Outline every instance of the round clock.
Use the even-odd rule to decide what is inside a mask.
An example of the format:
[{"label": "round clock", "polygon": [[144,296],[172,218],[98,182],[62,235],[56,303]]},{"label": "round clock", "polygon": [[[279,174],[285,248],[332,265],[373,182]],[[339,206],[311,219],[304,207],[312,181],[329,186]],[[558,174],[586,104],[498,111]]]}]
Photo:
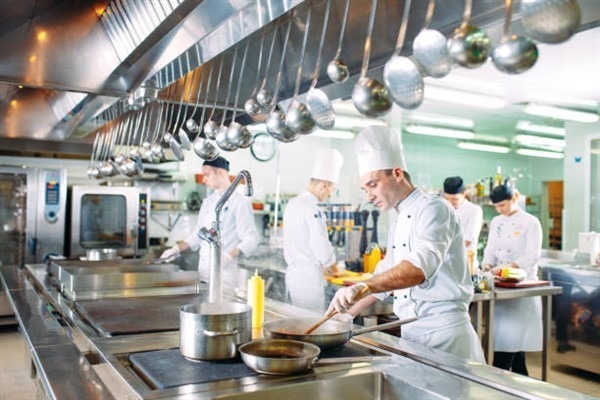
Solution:
[{"label": "round clock", "polygon": [[250,148],[251,153],[256,160],[265,162],[271,160],[274,156],[276,152],[276,142],[269,134],[261,132],[262,133],[257,133],[254,137],[254,142]]}]

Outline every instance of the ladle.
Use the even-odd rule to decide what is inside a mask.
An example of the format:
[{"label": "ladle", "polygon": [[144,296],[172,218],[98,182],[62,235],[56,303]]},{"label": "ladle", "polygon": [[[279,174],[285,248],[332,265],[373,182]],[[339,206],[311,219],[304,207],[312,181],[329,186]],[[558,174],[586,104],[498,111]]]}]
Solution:
[{"label": "ladle", "polygon": [[[201,158],[208,161],[213,160],[219,156],[219,152],[215,146],[204,136],[203,132],[199,132],[193,143],[193,149],[196,154]],[[203,122],[206,110],[206,104],[210,91],[210,86],[212,78],[214,63],[211,63],[206,91],[204,98],[203,108],[199,124]]]},{"label": "ladle", "polygon": [[220,63],[216,85],[216,89],[215,98],[213,103],[212,110],[207,122],[204,124],[203,131],[208,139],[215,139],[219,125],[214,121],[212,119],[214,115],[220,91],[220,85],[222,73],[223,62],[223,58],[221,58]]},{"label": "ladle", "polygon": [[[169,145],[174,155],[178,160],[183,161],[184,157],[178,143],[169,130],[169,124],[173,123],[171,130],[175,129],[177,125],[177,120],[179,117],[181,110],[181,102],[178,108],[178,112],[177,116],[173,122],[172,118],[175,114],[174,112],[175,104],[173,104],[171,108],[171,112],[169,116],[165,122],[165,130],[163,134],[162,141]],[[174,83],[174,93],[177,94],[180,78]],[[184,80],[184,88],[187,78],[187,74]],[[183,101],[183,95],[182,93],[181,101]],[[181,91],[184,93],[184,90]]]},{"label": "ladle", "polygon": [[538,58],[538,51],[537,47],[533,41],[526,37],[509,34],[512,11],[512,0],[506,0],[505,7],[505,18],[502,38],[500,43],[493,48],[492,53],[492,61],[496,68],[502,72],[513,74],[523,73],[531,68],[536,62]]},{"label": "ladle", "polygon": [[352,97],[353,102],[357,110],[362,114],[369,117],[379,117],[385,115],[391,110],[392,104],[388,91],[384,85],[375,79],[366,77],[369,61],[372,42],[371,41],[377,5],[377,0],[372,0],[372,5],[367,29],[367,33],[365,41],[363,60],[360,77],[353,90]]},{"label": "ladle", "polygon": [[237,62],[237,53],[238,49],[236,46],[235,52],[234,50],[231,66],[230,74],[227,87],[227,93],[224,107],[221,119],[221,123],[216,134],[215,141],[217,145],[221,150],[228,151],[233,151],[237,149],[237,146],[227,140],[227,127],[225,124],[227,113],[229,107],[229,103],[233,81],[235,71]]},{"label": "ladle", "polygon": [[[342,46],[345,30],[348,15],[350,0],[346,0],[344,9],[343,18],[341,26],[340,31],[338,42],[338,46],[333,60],[328,64],[327,69],[327,73],[329,78],[334,82],[340,83],[344,82],[348,79],[349,75],[349,70],[347,65],[341,60],[340,55],[341,57]],[[328,5],[332,1],[327,1]]]},{"label": "ladle", "polygon": [[447,40],[445,36],[437,30],[429,29],[434,12],[435,6],[435,0],[429,0],[425,22],[423,28],[413,41],[413,54],[415,59],[428,75],[435,78],[442,78],[450,73],[452,66],[452,61],[449,54],[447,46]]},{"label": "ladle", "polygon": [[577,0],[521,0],[520,9],[521,23],[527,36],[543,43],[555,44],[564,42],[572,36],[576,32],[581,20],[581,15]]},{"label": "ladle", "polygon": [[[194,69],[192,72],[189,84],[187,95],[185,97],[185,110],[183,114],[181,122],[176,130],[177,134],[177,138],[179,139],[181,148],[185,150],[191,150],[191,143],[187,134],[183,128],[185,118],[186,118],[189,107],[191,91],[193,86],[194,79],[197,69]],[[186,62],[188,73],[189,76],[190,64],[189,59],[189,55],[186,51]],[[185,83],[184,88],[185,90]]]},{"label": "ladle", "polygon": [[99,173],[97,166],[95,166],[95,154],[97,150],[101,135],[100,132],[96,132],[96,134],[92,145],[92,149],[90,157],[90,163],[88,167],[87,172],[88,177],[92,179],[96,179]]},{"label": "ladle", "polygon": [[287,127],[296,133],[301,134],[307,134],[314,130],[316,124],[315,123],[306,104],[298,101],[297,98],[301,82],[304,59],[305,59],[307,41],[310,28],[312,8],[308,8],[304,29],[304,33],[300,58],[297,73],[294,92],[292,99],[285,116]]},{"label": "ladle", "polygon": [[[269,114],[265,123],[267,131],[271,136],[280,141],[286,143],[292,142],[298,139],[299,135],[286,126],[285,119],[285,114],[275,106]],[[275,91],[274,104],[277,104],[283,69],[284,61],[285,60],[291,25],[292,19],[290,18],[288,22],[281,58],[278,73],[276,79],[276,87]]]},{"label": "ladle", "polygon": [[307,101],[306,103],[313,119],[318,126],[323,129],[332,129],[335,123],[335,114],[328,97],[322,90],[316,88],[319,76],[323,48],[329,20],[331,1],[327,1],[323,24],[317,55],[312,83],[307,93]]},{"label": "ladle", "polygon": [[[255,98],[255,96],[258,90],[258,86],[260,81],[260,75],[262,63],[264,42],[265,37],[265,33],[263,32],[260,43],[259,47],[259,51],[257,69],[255,80],[252,91],[250,97],[244,104],[244,108],[247,114],[251,116],[259,115],[261,109],[260,105]],[[268,72],[268,66],[267,69]]]},{"label": "ladle", "polygon": [[465,0],[465,9],[462,23],[452,34],[447,43],[449,54],[453,61],[462,66],[468,68],[477,68],[484,64],[487,59],[491,45],[491,41],[485,32],[469,24],[472,7],[472,0]]},{"label": "ladle", "polygon": [[268,112],[273,106],[274,102],[273,95],[266,87],[267,78],[271,63],[277,36],[277,28],[275,28],[274,31],[266,66],[265,73],[261,86],[261,88],[258,92],[256,96],[256,100],[259,105],[263,111]]},{"label": "ladle", "polygon": [[188,131],[195,134],[199,133],[199,125],[195,122],[194,117],[197,111],[199,105],[201,93],[203,87],[204,81],[204,73],[202,73],[198,87],[198,91],[196,95],[196,100],[192,114],[188,120],[186,121],[185,125]]},{"label": "ladle", "polygon": [[402,20],[394,54],[392,56],[384,66],[383,77],[386,86],[391,96],[396,104],[405,109],[414,109],[422,104],[424,96],[424,82],[418,67],[409,57],[399,56],[403,47],[410,13],[411,0],[405,0]]},{"label": "ladle", "polygon": [[238,103],[244,72],[250,41],[248,41],[245,47],[240,70],[238,78],[236,92],[234,100],[232,119],[226,133],[226,140],[238,148],[248,148],[253,142],[253,135],[247,128],[236,121]]}]

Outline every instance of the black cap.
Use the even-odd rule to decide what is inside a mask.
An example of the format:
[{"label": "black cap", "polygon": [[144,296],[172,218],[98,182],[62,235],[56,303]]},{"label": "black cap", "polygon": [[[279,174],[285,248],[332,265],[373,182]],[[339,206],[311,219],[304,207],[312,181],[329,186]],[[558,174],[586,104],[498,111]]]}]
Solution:
[{"label": "black cap", "polygon": [[513,195],[513,191],[512,188],[507,185],[499,185],[493,189],[491,194],[490,195],[490,199],[494,204],[506,200],[512,199]]},{"label": "black cap", "polygon": [[455,194],[462,193],[465,191],[465,187],[463,179],[459,176],[454,176],[456,177],[449,177],[445,179],[444,184],[444,192],[448,194]]},{"label": "black cap", "polygon": [[226,171],[230,171],[229,163],[226,159],[220,156],[212,160],[208,161],[204,161],[203,166],[211,166],[217,168],[225,169]]}]

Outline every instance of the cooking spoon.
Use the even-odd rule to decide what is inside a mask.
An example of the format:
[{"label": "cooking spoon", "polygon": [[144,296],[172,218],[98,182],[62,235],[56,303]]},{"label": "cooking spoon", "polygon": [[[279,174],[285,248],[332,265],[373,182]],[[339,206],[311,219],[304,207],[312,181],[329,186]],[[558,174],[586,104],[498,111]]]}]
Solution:
[{"label": "cooking spoon", "polygon": [[[204,82],[204,72],[202,69],[201,74],[200,81],[198,85],[198,90],[196,94],[196,101],[192,112],[190,118],[186,121],[185,125],[188,131],[195,134],[199,132],[199,125],[195,122],[194,117],[196,113],[198,108],[202,90]],[[196,68],[200,70],[200,67]]]},{"label": "cooking spoon", "polygon": [[[253,116],[259,115],[261,109],[260,105],[255,98],[255,96],[258,90],[258,86],[260,81],[260,76],[263,54],[264,41],[266,34],[263,32],[260,43],[259,50],[257,69],[255,80],[252,92],[249,99],[247,99],[244,105],[244,109],[248,115]],[[268,65],[265,73],[265,77],[268,70]]]},{"label": "cooking spoon", "polygon": [[[203,132],[199,132],[193,143],[193,149],[196,154],[201,158],[208,161],[213,160],[219,156],[219,152],[215,146],[207,139],[204,136]],[[210,91],[210,86],[212,78],[214,63],[211,63],[207,86],[206,87],[206,92],[204,97],[204,101],[203,108],[199,124],[202,124],[203,122],[206,110],[206,104]]]},{"label": "cooking spoon", "polygon": [[95,154],[97,150],[101,135],[100,132],[97,132],[94,139],[92,147],[92,151],[90,157],[90,164],[87,170],[87,174],[89,178],[96,179],[99,173],[98,169],[95,165]]},{"label": "cooking spoon", "polygon": [[[338,42],[338,47],[335,55],[333,60],[328,64],[327,69],[327,73],[329,78],[334,82],[340,83],[344,82],[348,79],[349,75],[349,70],[346,64],[342,61],[340,57],[341,55],[343,39],[349,10],[350,0],[346,0],[345,5],[343,17]],[[332,1],[327,1],[328,6]]]},{"label": "cooking spoon", "polygon": [[[179,146],[179,144],[174,137],[169,131],[169,125],[165,125],[165,131],[162,140],[167,144],[168,144],[176,158],[181,161],[185,160],[183,154]],[[179,118],[181,111],[181,103],[183,100],[185,90],[182,89],[182,95],[180,103],[178,109],[178,113],[174,121],[171,120],[174,115],[175,104],[172,105],[171,112],[167,120],[166,119],[166,124],[173,123],[172,131],[177,127],[177,119]],[[175,83],[175,87],[174,92],[176,95],[179,85],[179,78]],[[184,88],[186,83],[187,79],[187,75],[183,80]]]},{"label": "cooking spoon", "polygon": [[520,8],[521,22],[527,36],[544,43],[555,44],[563,42],[570,38],[577,31],[581,18],[580,10],[576,0],[521,0]]},{"label": "cooking spoon", "polygon": [[203,128],[204,133],[208,139],[215,139],[217,131],[219,127],[217,123],[212,120],[216,109],[217,100],[219,96],[220,90],[220,85],[222,72],[223,62],[224,57],[220,59],[220,63],[216,85],[216,91],[211,113],[208,119]]},{"label": "cooking spoon", "polygon": [[424,82],[418,67],[411,58],[400,56],[400,53],[404,44],[405,36],[410,12],[411,0],[405,0],[404,7],[403,16],[394,54],[392,56],[384,66],[383,76],[385,84],[391,96],[396,104],[405,109],[414,109],[421,105],[424,97]]},{"label": "cooking spoon", "polygon": [[530,69],[536,62],[538,58],[538,49],[534,42],[530,39],[522,36],[510,35],[509,33],[512,8],[512,0],[506,0],[505,7],[505,17],[503,35],[500,43],[493,48],[492,53],[492,61],[496,68],[502,72],[512,74],[516,74],[524,72]]},{"label": "cooking spoon", "polygon": [[377,5],[377,0],[372,0],[372,5],[367,30],[364,48],[364,54],[360,77],[353,90],[352,97],[353,102],[357,110],[362,114],[369,117],[379,117],[385,115],[391,110],[392,104],[388,91],[384,85],[375,79],[366,77],[370,57],[372,32],[374,23]]},{"label": "cooking spoon", "polygon": [[413,54],[415,59],[427,74],[435,78],[440,78],[445,76],[451,71],[452,63],[447,46],[447,41],[444,35],[437,30],[429,29],[435,8],[435,0],[429,0],[425,22],[423,28],[413,41]]},{"label": "cooking spoon", "polygon": [[266,67],[265,74],[261,87],[256,96],[256,100],[258,104],[262,107],[265,112],[268,112],[272,107],[274,103],[273,95],[266,87],[267,78],[270,67],[275,44],[277,35],[277,29],[274,29],[273,35]]},{"label": "cooking spoon", "polygon": [[309,134],[315,127],[315,122],[312,117],[308,108],[304,103],[297,101],[297,98],[301,82],[303,66],[306,52],[306,47],[311,20],[312,8],[308,8],[304,29],[304,33],[301,52],[293,97],[285,116],[286,126],[296,133],[301,134]]},{"label": "cooking spoon", "polygon": [[228,151],[233,151],[237,149],[237,146],[227,140],[227,130],[228,128],[225,124],[227,113],[229,106],[229,102],[232,88],[233,84],[234,73],[236,68],[237,58],[237,53],[238,49],[236,46],[233,56],[229,79],[228,82],[227,92],[224,109],[222,115],[221,119],[221,123],[216,134],[215,141],[218,147],[223,150]]},{"label": "cooking spoon", "polygon": [[249,40],[246,45],[238,78],[236,92],[234,100],[233,111],[231,122],[226,132],[226,140],[238,148],[248,148],[253,142],[253,135],[249,132],[247,128],[236,121],[238,103],[240,91],[242,84],[242,80],[246,62],[249,45]]},{"label": "cooking spoon", "polygon": [[[191,91],[193,86],[194,79],[197,68],[192,71],[187,94],[185,97],[185,110],[183,114],[181,122],[174,132],[177,132],[177,136],[181,144],[180,146],[185,150],[191,150],[191,143],[187,134],[183,128],[185,118],[186,118],[189,107]],[[188,53],[186,53],[186,62],[188,74],[189,75],[190,66],[189,57]],[[185,83],[184,88],[185,90]]]},{"label": "cooking spoon", "polygon": [[323,129],[329,129],[333,128],[335,121],[335,114],[328,97],[322,90],[316,88],[319,76],[323,48],[329,20],[331,1],[327,1],[322,30],[317,54],[317,58],[312,82],[307,94],[307,106],[313,119],[318,126]]},{"label": "cooking spoon", "polygon": [[469,24],[472,7],[472,0],[465,0],[465,9],[462,23],[453,33],[449,39],[447,44],[450,57],[459,65],[468,68],[476,68],[481,66],[487,59],[491,44],[490,40],[486,33],[478,28]]}]

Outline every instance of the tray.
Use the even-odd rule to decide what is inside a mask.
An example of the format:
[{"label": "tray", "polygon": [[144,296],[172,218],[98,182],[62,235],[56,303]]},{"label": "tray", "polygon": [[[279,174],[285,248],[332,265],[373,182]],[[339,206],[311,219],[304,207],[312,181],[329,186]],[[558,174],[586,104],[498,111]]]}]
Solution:
[{"label": "tray", "polygon": [[512,281],[503,281],[496,279],[494,285],[498,287],[509,288],[524,288],[542,286],[546,286],[550,285],[550,282],[545,280],[525,280],[516,282]]}]

